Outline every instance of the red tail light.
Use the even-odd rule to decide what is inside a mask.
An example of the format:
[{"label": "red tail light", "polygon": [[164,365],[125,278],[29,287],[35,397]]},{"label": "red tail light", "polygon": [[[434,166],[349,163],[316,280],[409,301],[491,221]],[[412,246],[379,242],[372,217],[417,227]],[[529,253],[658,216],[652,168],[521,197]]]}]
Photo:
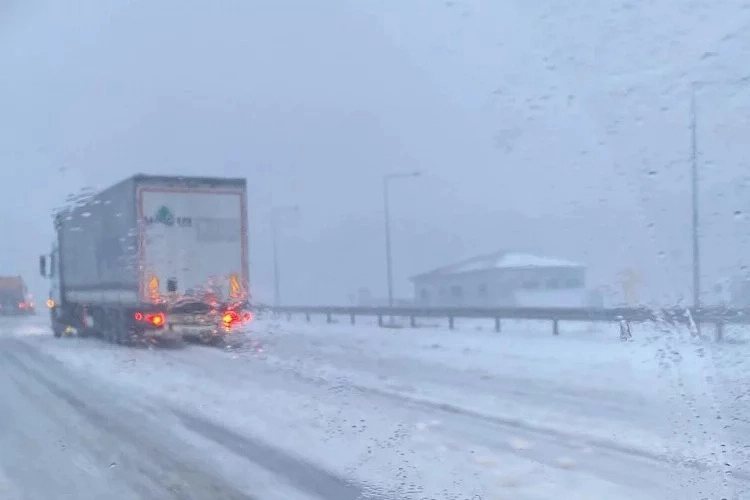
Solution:
[{"label": "red tail light", "polygon": [[165,323],[166,318],[164,313],[150,313],[134,312],[134,319],[139,322],[145,322],[150,324],[156,327],[162,327]]},{"label": "red tail light", "polygon": [[165,321],[165,316],[162,312],[157,314],[147,316],[147,321],[148,321],[155,326],[163,326],[163,325]]},{"label": "red tail light", "polygon": [[229,330],[234,327],[240,326],[249,323],[252,319],[252,314],[249,312],[243,312],[229,309],[222,316],[222,324],[225,329]]},{"label": "red tail light", "polygon": [[222,322],[224,326],[228,328],[234,325],[240,321],[239,315],[234,311],[226,311],[222,317]]}]

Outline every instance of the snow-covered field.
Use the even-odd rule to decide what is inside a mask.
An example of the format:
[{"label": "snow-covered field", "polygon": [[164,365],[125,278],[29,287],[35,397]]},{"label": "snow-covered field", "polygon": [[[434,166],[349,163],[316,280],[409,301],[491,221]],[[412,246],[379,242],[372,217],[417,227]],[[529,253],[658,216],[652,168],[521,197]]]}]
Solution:
[{"label": "snow-covered field", "polygon": [[[220,460],[226,475],[239,480],[247,466],[266,470],[268,485],[255,494],[270,499],[274,481],[315,494],[322,473],[289,463],[309,464],[372,490],[370,498],[460,499],[639,498],[742,498],[737,491],[748,479],[738,447],[745,433],[741,422],[731,417],[742,411],[740,398],[731,390],[742,383],[742,371],[750,365],[738,352],[748,351],[744,344],[711,345],[691,338],[686,332],[635,325],[633,342],[621,343],[613,325],[563,327],[558,338],[546,327],[504,324],[502,334],[474,325],[451,331],[440,327],[381,329],[374,326],[259,319],[244,335],[238,335],[236,349],[220,350],[189,345],[176,349],[126,349],[91,339],[53,339],[42,322],[11,327],[13,336],[32,350],[54,358],[104,392],[120,394],[146,408],[168,408],[174,417],[176,434],[204,447]],[[245,441],[264,444],[265,453],[248,453]],[[342,500],[354,490],[335,493]]]}]

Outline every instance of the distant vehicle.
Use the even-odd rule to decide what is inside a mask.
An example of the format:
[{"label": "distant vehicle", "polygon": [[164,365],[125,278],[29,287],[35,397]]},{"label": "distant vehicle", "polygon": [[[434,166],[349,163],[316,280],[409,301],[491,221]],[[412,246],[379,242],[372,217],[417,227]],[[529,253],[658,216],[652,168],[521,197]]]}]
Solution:
[{"label": "distant vehicle", "polygon": [[154,176],[140,174],[129,178],[56,215],[55,222],[57,237],[50,254],[40,256],[40,273],[51,280],[49,306],[54,335],[100,335],[112,342],[129,343],[144,340],[193,337],[207,342],[218,342],[251,318],[249,308],[246,179]]},{"label": "distant vehicle", "polygon": [[29,294],[23,279],[21,276],[0,276],[0,314],[7,315],[30,315],[35,314],[35,306]]}]

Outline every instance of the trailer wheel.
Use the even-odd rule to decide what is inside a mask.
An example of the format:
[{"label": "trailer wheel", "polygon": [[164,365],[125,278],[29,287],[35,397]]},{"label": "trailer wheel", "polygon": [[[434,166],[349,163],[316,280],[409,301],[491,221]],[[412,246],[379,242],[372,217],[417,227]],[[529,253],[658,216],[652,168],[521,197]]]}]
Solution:
[{"label": "trailer wheel", "polygon": [[109,343],[116,343],[117,337],[116,339],[116,334],[115,327],[111,324],[105,324],[101,331],[102,336],[105,341]]},{"label": "trailer wheel", "polygon": [[112,343],[120,345],[125,343],[127,336],[127,329],[123,311],[119,309],[109,309],[106,315],[107,340]]},{"label": "trailer wheel", "polygon": [[132,348],[141,346],[145,345],[145,335],[136,328],[131,328],[124,331],[124,337],[122,341],[124,345]]},{"label": "trailer wheel", "polygon": [[205,343],[210,346],[215,347],[222,348],[222,349],[227,347],[228,343],[224,335],[213,335],[206,340]]}]

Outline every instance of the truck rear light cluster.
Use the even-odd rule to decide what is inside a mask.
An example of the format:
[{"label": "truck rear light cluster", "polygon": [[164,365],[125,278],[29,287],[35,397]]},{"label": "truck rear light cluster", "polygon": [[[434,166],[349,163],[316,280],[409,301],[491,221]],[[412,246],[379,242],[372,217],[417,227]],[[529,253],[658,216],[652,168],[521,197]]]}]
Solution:
[{"label": "truck rear light cluster", "polygon": [[239,326],[247,323],[252,320],[252,316],[250,312],[239,313],[239,312],[232,310],[228,310],[223,314],[222,319],[222,323],[225,329],[230,329],[233,327]]},{"label": "truck rear light cluster", "polygon": [[156,327],[160,327],[164,326],[166,318],[164,313],[152,313],[134,312],[134,319],[139,322],[143,322],[148,323]]},{"label": "truck rear light cluster", "polygon": [[222,317],[222,322],[225,327],[229,328],[235,325],[240,322],[240,318],[238,314],[234,311],[227,311]]}]

